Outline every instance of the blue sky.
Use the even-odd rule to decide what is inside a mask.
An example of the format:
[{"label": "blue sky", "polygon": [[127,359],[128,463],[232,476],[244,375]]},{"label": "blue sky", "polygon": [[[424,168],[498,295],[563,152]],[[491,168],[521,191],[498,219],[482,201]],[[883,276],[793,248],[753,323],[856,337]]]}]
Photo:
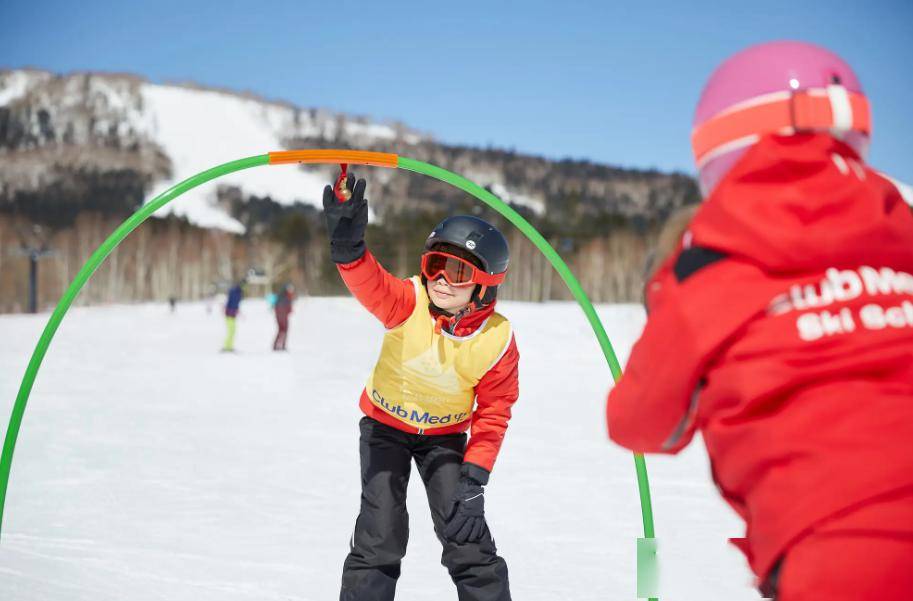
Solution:
[{"label": "blue sky", "polygon": [[251,91],[267,97],[403,122],[447,142],[498,146],[554,158],[573,157],[620,165],[692,171],[689,139],[691,116],[703,83],[721,59],[748,45],[773,39],[802,39],[830,47],[856,68],[872,104],[875,130],[871,158],[873,165],[907,181],[913,181],[913,33],[913,2],[907,0],[865,2],[777,0],[761,2],[583,2],[324,2],[200,2],[165,0],[154,2],[64,2],[5,0],[0,11],[0,67],[34,66],[59,72],[97,70],[139,73],[155,81],[187,81]]}]

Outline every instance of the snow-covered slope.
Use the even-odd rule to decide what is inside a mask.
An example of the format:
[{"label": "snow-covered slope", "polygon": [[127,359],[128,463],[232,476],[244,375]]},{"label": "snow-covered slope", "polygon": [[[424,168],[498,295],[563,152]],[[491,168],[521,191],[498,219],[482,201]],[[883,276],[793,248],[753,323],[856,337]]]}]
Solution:
[{"label": "snow-covered slope", "polygon": [[[327,114],[314,111],[303,111],[290,106],[218,91],[145,83],[139,88],[144,108],[142,120],[135,125],[165,150],[173,165],[172,177],[157,186],[162,190],[215,165],[241,158],[287,148],[287,140],[298,137],[318,137],[332,140],[341,126],[346,138],[360,138],[368,143],[396,138],[398,132],[389,125],[332,118]],[[199,225],[243,233],[243,226],[215,205],[215,186],[236,186],[246,194],[270,198],[281,203],[300,201],[319,207],[328,177],[293,166],[276,166],[268,168],[255,168],[221,177],[217,184],[205,185],[186,193],[179,203],[174,203],[167,208]],[[417,139],[414,134],[407,134],[409,141]]]},{"label": "snow-covered slope", "polygon": [[[244,301],[234,356],[217,353],[224,330],[219,305],[180,305],[174,315],[163,305],[75,308],[62,325],[35,386],[16,451],[0,548],[0,599],[22,601],[153,601],[316,600],[337,599],[341,567],[359,503],[357,397],[379,348],[383,328],[352,299],[306,298],[295,304],[288,354],[272,354],[273,319],[263,301]],[[602,405],[610,377],[605,362],[580,310],[572,303],[502,304],[514,323],[521,352],[521,396],[486,496],[490,521],[501,553],[508,561],[514,598],[523,601],[611,601],[635,598],[635,550],[641,522],[631,455],[606,441]],[[739,521],[720,500],[711,482],[703,449],[698,442],[677,458],[648,458],[666,601],[745,601],[758,599],[742,558],[725,540],[743,533]],[[434,534],[419,477],[410,482],[411,539],[396,598],[400,601],[455,599]],[[0,414],[4,427],[29,356],[47,316],[0,316]],[[643,310],[634,306],[597,307],[623,359],[643,324]]]},{"label": "snow-covered slope", "polygon": [[544,200],[540,198],[536,198],[532,196],[519,193],[513,192],[502,183],[495,183],[491,185],[491,191],[502,200],[509,203],[527,207],[538,215],[544,214],[546,209]]},{"label": "snow-covered slope", "polygon": [[[294,111],[288,108],[215,92],[150,84],[141,86],[142,99],[146,108],[144,126],[150,138],[159,144],[170,158],[173,166],[172,177],[156,186],[162,190],[215,165],[241,158],[284,148],[282,137],[294,134]],[[170,204],[168,209],[199,225],[243,232],[243,226],[214,204],[216,185],[234,185],[253,195],[268,196],[279,202],[303,201],[318,206],[326,178],[299,169],[294,166],[277,166],[269,168],[254,168],[222,177],[218,182],[193,189],[182,197],[180,202]]]}]

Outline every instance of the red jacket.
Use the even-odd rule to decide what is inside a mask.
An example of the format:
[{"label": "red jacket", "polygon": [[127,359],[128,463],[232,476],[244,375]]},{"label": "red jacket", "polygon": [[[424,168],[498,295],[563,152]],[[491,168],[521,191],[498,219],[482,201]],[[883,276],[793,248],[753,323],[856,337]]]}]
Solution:
[{"label": "red jacket", "polygon": [[765,138],[747,153],[700,208],[677,250],[647,285],[648,321],[618,385],[610,392],[606,411],[611,439],[636,452],[679,452],[700,428],[711,461],[713,476],[723,496],[747,523],[746,539],[739,542],[757,576],[764,577],[793,541],[820,520],[881,494],[913,484],[913,274],[913,215],[893,184],[864,165],[850,148],[825,134]]},{"label": "red jacket", "polygon": [[[464,461],[483,467],[490,472],[493,467],[511,416],[511,408],[519,396],[518,379],[519,354],[514,336],[504,354],[476,385],[476,404],[471,420],[450,426],[422,430],[425,435],[446,434],[465,431],[471,427],[471,434],[464,456]],[[339,272],[352,294],[389,329],[401,324],[412,314],[416,301],[414,285],[408,280],[402,280],[389,274],[369,252],[355,262],[338,266]],[[359,406],[366,415],[389,426],[408,432],[417,433],[417,429],[396,419],[373,405],[363,389]],[[467,336],[481,326],[494,309],[494,302],[481,309],[471,312],[458,321],[454,336]]]}]

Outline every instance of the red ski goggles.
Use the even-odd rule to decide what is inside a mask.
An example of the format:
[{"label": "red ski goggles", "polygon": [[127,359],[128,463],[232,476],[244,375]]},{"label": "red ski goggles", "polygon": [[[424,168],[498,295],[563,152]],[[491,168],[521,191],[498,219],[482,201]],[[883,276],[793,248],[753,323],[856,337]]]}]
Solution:
[{"label": "red ski goggles", "polygon": [[421,272],[428,280],[433,281],[442,276],[451,286],[461,287],[477,284],[484,286],[496,286],[503,282],[505,273],[497,274],[490,274],[480,269],[465,259],[448,253],[433,251],[422,254]]}]

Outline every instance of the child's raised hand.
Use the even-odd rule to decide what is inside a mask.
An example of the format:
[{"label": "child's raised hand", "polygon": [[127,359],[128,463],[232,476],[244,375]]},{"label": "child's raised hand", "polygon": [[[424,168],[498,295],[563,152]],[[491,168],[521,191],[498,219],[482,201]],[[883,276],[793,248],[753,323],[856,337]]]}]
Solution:
[{"label": "child's raised hand", "polygon": [[350,199],[344,202],[339,201],[332,186],[326,186],[323,193],[323,204],[331,248],[331,257],[334,262],[342,264],[353,262],[365,254],[364,236],[368,220],[367,200],[364,195],[367,182],[363,179],[355,180],[354,175],[348,175],[346,182],[346,187],[351,193]]}]

